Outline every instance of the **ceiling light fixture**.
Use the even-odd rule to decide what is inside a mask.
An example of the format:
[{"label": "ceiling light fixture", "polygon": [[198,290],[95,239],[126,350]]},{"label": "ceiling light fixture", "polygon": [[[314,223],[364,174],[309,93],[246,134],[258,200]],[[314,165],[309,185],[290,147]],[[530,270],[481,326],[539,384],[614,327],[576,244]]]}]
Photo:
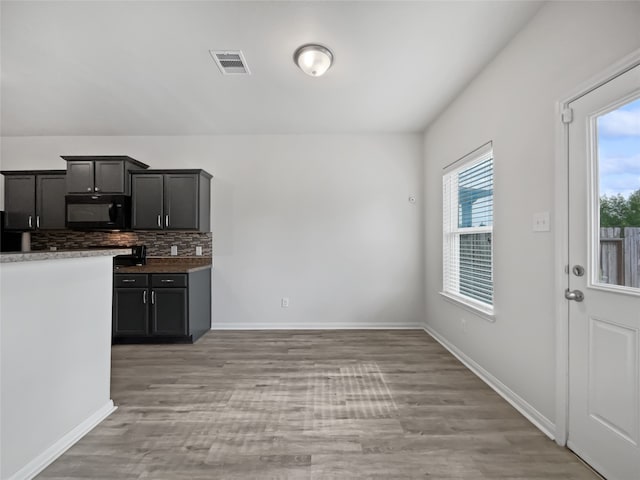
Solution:
[{"label": "ceiling light fixture", "polygon": [[315,44],[307,44],[298,48],[294,54],[294,61],[302,71],[308,75],[316,77],[323,75],[331,66],[333,62],[333,54],[329,49],[321,45]]}]

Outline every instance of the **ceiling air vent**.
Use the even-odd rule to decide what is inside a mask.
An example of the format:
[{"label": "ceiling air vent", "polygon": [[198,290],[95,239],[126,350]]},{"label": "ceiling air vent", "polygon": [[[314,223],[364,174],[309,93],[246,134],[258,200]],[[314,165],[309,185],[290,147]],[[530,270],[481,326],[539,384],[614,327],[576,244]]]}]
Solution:
[{"label": "ceiling air vent", "polygon": [[222,74],[227,75],[243,75],[250,74],[249,69],[242,53],[240,50],[218,50],[220,51],[210,50],[210,53],[215,61]]}]

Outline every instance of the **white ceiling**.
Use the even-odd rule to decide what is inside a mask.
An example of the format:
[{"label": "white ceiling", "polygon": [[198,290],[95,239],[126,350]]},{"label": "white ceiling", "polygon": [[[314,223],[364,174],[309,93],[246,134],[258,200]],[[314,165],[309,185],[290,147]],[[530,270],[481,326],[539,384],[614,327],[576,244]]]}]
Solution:
[{"label": "white ceiling", "polygon": [[[1,134],[9,135],[159,135],[297,133],[420,132],[539,9],[540,2],[515,1],[341,2],[315,1],[283,2],[137,1],[1,2]],[[334,51],[335,65],[321,79],[306,76],[295,67],[291,56],[297,47],[308,42],[320,42]],[[212,49],[241,49],[253,74],[249,76],[222,76],[208,52]]]}]

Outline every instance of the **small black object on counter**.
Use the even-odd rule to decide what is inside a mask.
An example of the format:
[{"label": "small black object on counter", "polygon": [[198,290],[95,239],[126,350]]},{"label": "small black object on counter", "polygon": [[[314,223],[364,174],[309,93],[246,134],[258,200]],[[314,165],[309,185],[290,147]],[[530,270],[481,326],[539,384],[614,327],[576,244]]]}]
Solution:
[{"label": "small black object on counter", "polygon": [[131,246],[131,254],[118,255],[114,257],[114,267],[125,266],[141,266],[146,264],[146,245],[138,245],[136,246]]}]

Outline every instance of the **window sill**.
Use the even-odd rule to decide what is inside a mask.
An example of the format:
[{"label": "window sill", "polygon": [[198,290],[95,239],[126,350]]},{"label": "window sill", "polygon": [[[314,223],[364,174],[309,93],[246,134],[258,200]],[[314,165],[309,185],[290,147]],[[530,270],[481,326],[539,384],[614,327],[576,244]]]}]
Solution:
[{"label": "window sill", "polygon": [[447,301],[463,308],[468,311],[489,322],[494,323],[496,320],[495,309],[490,307],[483,307],[457,296],[444,292],[439,292],[440,295]]}]

